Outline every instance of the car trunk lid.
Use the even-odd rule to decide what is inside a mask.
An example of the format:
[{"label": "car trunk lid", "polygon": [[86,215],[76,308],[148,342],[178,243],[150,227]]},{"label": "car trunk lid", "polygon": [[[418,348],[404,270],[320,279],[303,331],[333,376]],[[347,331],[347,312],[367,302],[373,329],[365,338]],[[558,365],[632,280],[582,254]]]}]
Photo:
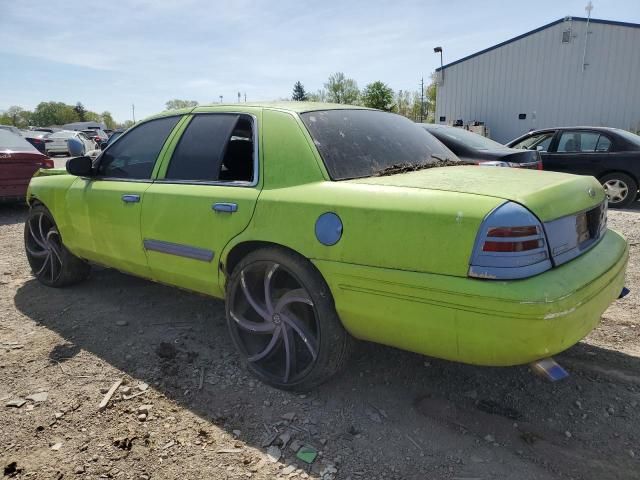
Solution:
[{"label": "car trunk lid", "polygon": [[433,168],[393,175],[355,179],[346,181],[354,183],[449,191],[495,197],[520,203],[534,213],[543,223],[593,208],[605,201],[605,193],[598,181],[594,177],[572,175],[554,172],[507,168],[480,168],[476,166],[453,166],[455,167]]}]

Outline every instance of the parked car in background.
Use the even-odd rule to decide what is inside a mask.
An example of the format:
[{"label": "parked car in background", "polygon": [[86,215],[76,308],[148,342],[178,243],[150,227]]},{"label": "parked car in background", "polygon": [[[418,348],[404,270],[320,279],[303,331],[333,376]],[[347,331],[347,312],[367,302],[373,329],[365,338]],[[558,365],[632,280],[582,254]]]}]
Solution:
[{"label": "parked car in background", "polygon": [[104,131],[100,129],[86,129],[81,131],[86,137],[94,141],[99,148],[105,147],[109,139],[108,135]]},{"label": "parked car in background", "polygon": [[302,102],[275,104],[240,104],[207,106],[161,114],[134,125],[94,161],[84,156],[70,159],[65,170],[50,171],[33,179],[29,191],[30,212],[25,224],[25,253],[36,278],[46,286],[63,287],[87,278],[91,261],[159,282],[226,299],[227,326],[242,361],[260,380],[280,388],[307,390],[329,378],[346,363],[355,337],[435,357],[481,365],[505,366],[533,362],[569,348],[596,327],[604,310],[622,293],[628,254],[626,240],[608,228],[605,191],[594,178],[514,168],[480,168],[460,160],[437,139],[403,116],[371,109]]},{"label": "parked car in background", "polygon": [[111,144],[121,136],[125,131],[125,129],[115,129],[111,134],[107,142],[107,146]]},{"label": "parked car in background", "polygon": [[591,175],[597,178],[604,187],[609,199],[609,206],[621,208],[627,207],[636,200],[640,181],[640,136],[621,129],[598,127],[564,127],[532,131],[507,143],[510,148],[538,151],[541,155],[544,169],[554,171],[584,175]]},{"label": "parked car in background", "polygon": [[0,129],[1,129],[12,132],[13,133],[17,135],[22,136],[22,131],[16,127],[11,125],[0,125]]},{"label": "parked car in background", "polygon": [[51,133],[47,139],[51,141],[46,143],[46,149],[47,155],[53,156],[59,154],[63,154],[68,155],[69,152],[67,142],[68,138],[76,138],[84,144],[85,148],[84,154],[90,151],[95,150],[97,147],[94,141],[86,137],[84,133],[77,131],[62,130],[62,131]]},{"label": "parked car in background", "polygon": [[5,129],[0,129],[0,200],[24,200],[29,182],[34,173],[41,168],[49,169],[54,166],[53,161],[41,153],[21,136]]},{"label": "parked car in background", "polygon": [[510,148],[486,137],[461,128],[438,124],[432,124],[422,123],[421,126],[444,144],[461,159],[481,165],[523,168],[542,170],[542,161],[537,151],[523,151]]},{"label": "parked car in background", "polygon": [[52,142],[48,138],[50,133],[43,131],[27,130],[22,132],[23,137],[30,143],[39,151],[44,154],[46,154],[46,144]]}]

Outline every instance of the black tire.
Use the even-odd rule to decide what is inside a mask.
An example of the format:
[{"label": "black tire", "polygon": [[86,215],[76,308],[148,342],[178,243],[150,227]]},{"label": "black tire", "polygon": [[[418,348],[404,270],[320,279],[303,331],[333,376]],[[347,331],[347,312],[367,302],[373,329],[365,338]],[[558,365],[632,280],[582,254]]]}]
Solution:
[{"label": "black tire", "polygon": [[[630,176],[621,172],[616,172],[605,175],[599,180],[607,192],[609,199],[608,206],[614,208],[626,208],[632,204],[636,199],[638,191],[638,183]],[[615,194],[612,196],[609,195],[609,191],[614,192],[613,188],[615,188]]]},{"label": "black tire", "polygon": [[24,239],[27,258],[33,273],[37,280],[50,287],[63,287],[77,283],[87,278],[90,272],[90,265],[74,255],[65,247],[52,215],[43,204],[35,204],[30,210],[25,224]]},{"label": "black tire", "polygon": [[[324,279],[308,260],[282,248],[268,247],[251,252],[235,267],[227,284],[226,295],[226,316],[230,335],[246,367],[263,382],[280,389],[306,391],[326,381],[340,370],[346,364],[353,346],[353,339],[344,328],[336,312],[332,295]],[[265,292],[272,292],[268,301]],[[258,357],[268,351],[264,358]]]}]

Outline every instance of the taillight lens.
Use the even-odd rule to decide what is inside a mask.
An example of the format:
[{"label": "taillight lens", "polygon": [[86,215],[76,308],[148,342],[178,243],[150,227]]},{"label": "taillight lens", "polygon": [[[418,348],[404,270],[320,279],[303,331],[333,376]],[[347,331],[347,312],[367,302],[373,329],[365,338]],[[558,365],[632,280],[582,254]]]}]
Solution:
[{"label": "taillight lens", "polygon": [[536,217],[531,212],[521,205],[511,202],[506,202],[488,215],[481,225],[470,261],[469,276],[482,278],[499,279],[515,279],[524,278],[535,275],[551,268],[546,238],[542,225]]},{"label": "taillight lens", "polygon": [[42,162],[42,168],[54,168],[54,162],[53,160],[49,158],[45,158]]}]

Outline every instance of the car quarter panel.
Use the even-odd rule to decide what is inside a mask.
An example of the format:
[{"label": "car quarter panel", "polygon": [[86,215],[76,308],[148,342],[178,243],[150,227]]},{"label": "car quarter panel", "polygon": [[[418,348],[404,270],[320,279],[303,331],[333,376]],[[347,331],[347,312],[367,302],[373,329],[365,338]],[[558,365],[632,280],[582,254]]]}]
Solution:
[{"label": "car quarter panel", "polygon": [[499,281],[463,278],[377,268],[323,260],[313,261],[329,284],[335,300],[336,308],[347,330],[356,337],[427,355],[473,364],[503,366],[527,363],[558,353],[575,344],[596,326],[602,313],[619,294],[623,286],[628,253],[626,241],[615,232],[609,230],[598,246],[569,263],[534,277],[513,281]]},{"label": "car quarter panel", "polygon": [[[301,186],[275,189],[265,188],[261,194],[251,225],[233,242],[260,240],[284,245],[312,259],[320,259],[385,268],[463,276],[467,275],[469,259],[480,223],[489,212],[505,201],[501,199],[459,193],[355,184],[344,182],[317,182]],[[333,212],[340,217],[343,227],[342,238],[333,246],[325,246],[316,238],[315,227],[317,219],[325,212]]]}]

